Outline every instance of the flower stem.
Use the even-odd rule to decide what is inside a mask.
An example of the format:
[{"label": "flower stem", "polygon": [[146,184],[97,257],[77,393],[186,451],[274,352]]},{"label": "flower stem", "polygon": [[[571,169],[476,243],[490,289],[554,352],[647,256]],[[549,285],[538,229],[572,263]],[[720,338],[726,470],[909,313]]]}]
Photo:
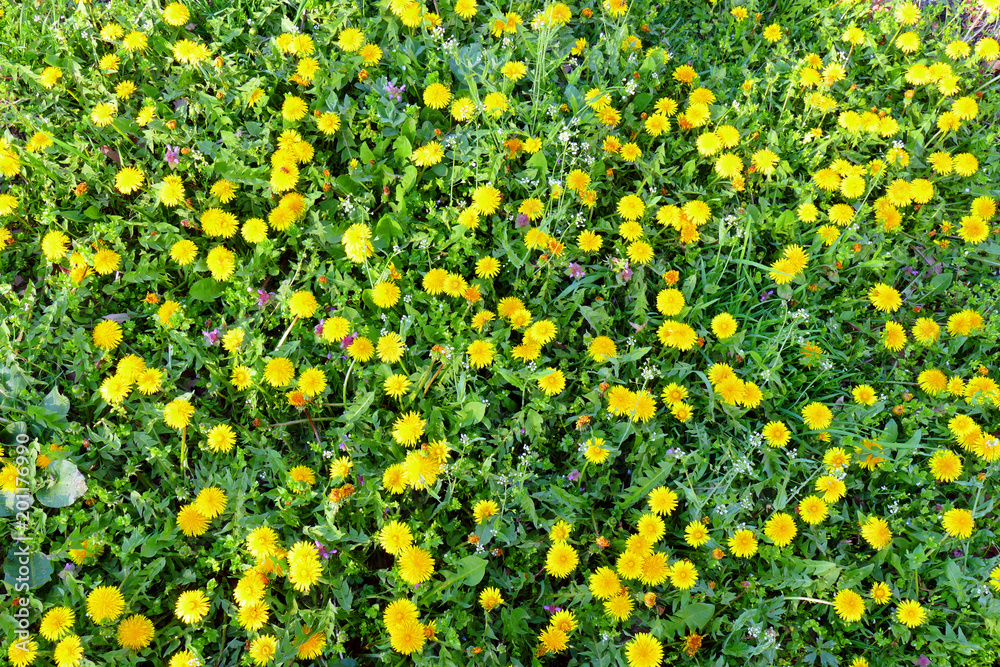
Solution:
[{"label": "flower stem", "polygon": [[299,319],[297,315],[284,333],[276,347],[275,352],[282,346],[290,332]]}]

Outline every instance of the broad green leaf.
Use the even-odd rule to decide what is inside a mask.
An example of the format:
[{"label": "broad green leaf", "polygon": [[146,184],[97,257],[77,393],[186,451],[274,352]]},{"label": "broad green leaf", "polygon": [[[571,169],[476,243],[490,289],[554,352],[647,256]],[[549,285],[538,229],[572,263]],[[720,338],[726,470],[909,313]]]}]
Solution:
[{"label": "broad green leaf", "polygon": [[70,408],[70,400],[59,393],[58,387],[53,387],[51,391],[42,399],[42,406],[46,409],[62,418],[66,417]]},{"label": "broad green leaf", "polygon": [[46,471],[55,475],[55,483],[51,486],[36,493],[36,497],[40,503],[49,507],[58,508],[69,506],[87,491],[87,486],[85,478],[76,465],[66,459],[60,459],[50,464]]},{"label": "broad green leaf", "polygon": [[3,569],[5,574],[4,581],[14,587],[26,584],[29,589],[35,589],[45,584],[52,578],[53,568],[47,555],[39,552],[31,552],[26,549],[27,542],[12,542],[9,547]]},{"label": "broad green leaf", "polygon": [[485,575],[487,560],[473,555],[469,555],[458,562],[458,572],[459,576],[464,577],[464,584],[467,586],[476,586],[481,582]]},{"label": "broad green leaf", "polygon": [[212,302],[218,299],[224,291],[223,284],[211,278],[205,278],[196,282],[192,285],[189,293],[190,297],[201,301]]}]

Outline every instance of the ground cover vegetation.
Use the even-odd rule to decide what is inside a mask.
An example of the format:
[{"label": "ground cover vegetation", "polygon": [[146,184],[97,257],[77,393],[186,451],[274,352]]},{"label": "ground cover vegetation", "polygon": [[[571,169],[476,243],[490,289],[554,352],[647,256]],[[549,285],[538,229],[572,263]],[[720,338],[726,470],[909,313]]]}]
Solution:
[{"label": "ground cover vegetation", "polygon": [[780,0],[515,2],[504,6],[478,0],[359,2],[37,2],[1,4],[0,179],[0,420],[4,597],[2,665],[450,665],[991,665],[998,655],[1000,571],[997,524],[1000,292],[997,0],[958,5]]}]

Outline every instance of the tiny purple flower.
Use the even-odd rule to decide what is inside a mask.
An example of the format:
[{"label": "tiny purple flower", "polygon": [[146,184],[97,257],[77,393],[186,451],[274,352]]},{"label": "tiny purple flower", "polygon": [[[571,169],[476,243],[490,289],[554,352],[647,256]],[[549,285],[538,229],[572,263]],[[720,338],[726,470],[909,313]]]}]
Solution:
[{"label": "tiny purple flower", "polygon": [[515,219],[515,228],[518,228],[526,226],[529,224],[528,216],[522,213],[518,213]]},{"label": "tiny purple flower", "polygon": [[580,479],[581,475],[580,470],[574,469],[567,475],[567,479],[571,482],[575,482]]},{"label": "tiny purple flower", "polygon": [[931,664],[931,660],[925,655],[921,655],[918,659],[914,660],[914,664],[920,667],[929,667]]},{"label": "tiny purple flower", "polygon": [[350,346],[354,341],[355,337],[357,336],[357,332],[353,332],[353,333],[347,336],[339,342],[342,348],[346,348]]},{"label": "tiny purple flower", "polygon": [[769,290],[764,292],[763,292],[760,297],[760,302],[764,302],[768,300],[770,296],[774,294],[774,290]]},{"label": "tiny purple flower", "polygon": [[276,293],[272,292],[268,292],[262,288],[257,290],[258,300],[258,307],[262,307],[268,303],[270,299],[276,296]]},{"label": "tiny purple flower", "polygon": [[629,261],[626,261],[623,269],[619,274],[619,276],[622,280],[627,282],[632,277],[633,273],[629,265]]},{"label": "tiny purple flower", "polygon": [[575,262],[570,262],[568,266],[567,274],[569,277],[577,279],[585,277],[585,272],[581,265]]},{"label": "tiny purple flower", "polygon": [[179,161],[180,149],[179,145],[171,147],[168,143],[164,159],[172,168],[179,165]]},{"label": "tiny purple flower", "polygon": [[318,324],[314,328],[314,332],[317,336],[321,336],[323,332],[323,328],[325,320],[325,318],[321,318]]},{"label": "tiny purple flower", "polygon": [[314,543],[320,556],[321,556],[325,559],[329,559],[330,556],[337,553],[337,550],[327,550],[322,543],[318,541],[314,541]]},{"label": "tiny purple flower", "polygon": [[203,331],[203,336],[205,340],[206,345],[213,346],[219,344],[221,337],[220,329],[216,328],[210,331]]}]

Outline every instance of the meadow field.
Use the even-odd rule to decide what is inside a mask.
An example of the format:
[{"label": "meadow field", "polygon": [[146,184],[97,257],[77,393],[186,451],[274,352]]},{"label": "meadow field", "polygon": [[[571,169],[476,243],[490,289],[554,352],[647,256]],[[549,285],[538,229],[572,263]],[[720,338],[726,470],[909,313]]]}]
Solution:
[{"label": "meadow field", "polygon": [[481,0],[0,0],[0,560],[0,666],[264,667],[268,665],[613,666],[1000,666],[1000,314],[1000,1],[604,0],[485,2]]}]

